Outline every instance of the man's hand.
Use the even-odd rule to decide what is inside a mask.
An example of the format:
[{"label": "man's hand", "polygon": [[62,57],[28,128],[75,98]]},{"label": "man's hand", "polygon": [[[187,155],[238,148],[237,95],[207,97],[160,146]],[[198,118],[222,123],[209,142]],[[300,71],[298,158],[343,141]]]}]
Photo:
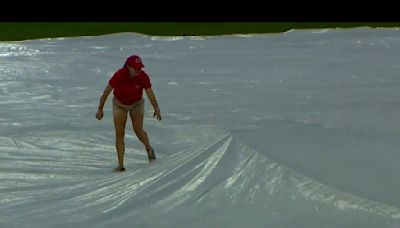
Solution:
[{"label": "man's hand", "polygon": [[101,109],[99,109],[96,114],[96,118],[99,120],[101,120],[102,119],[104,114],[103,115],[103,110]]},{"label": "man's hand", "polygon": [[156,108],[154,112],[154,113],[153,117],[157,117],[155,118],[159,121],[161,121],[162,117],[161,119],[160,109],[158,108]]}]

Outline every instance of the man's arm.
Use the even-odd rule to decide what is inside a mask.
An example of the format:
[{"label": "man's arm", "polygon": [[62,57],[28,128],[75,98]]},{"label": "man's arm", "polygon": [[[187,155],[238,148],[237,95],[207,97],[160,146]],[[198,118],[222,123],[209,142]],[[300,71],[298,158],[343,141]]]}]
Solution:
[{"label": "man's arm", "polygon": [[108,84],[103,93],[101,97],[100,96],[100,101],[99,105],[98,110],[102,110],[109,94],[110,94],[113,89],[113,87],[112,86]]},{"label": "man's arm", "polygon": [[151,87],[145,90],[145,91],[154,109],[154,117],[156,117],[159,121],[161,120],[161,116],[160,111],[156,97]]},{"label": "man's arm", "polygon": [[100,96],[100,100],[98,110],[96,114],[96,118],[100,120],[101,118],[102,120],[103,114],[103,108],[108,96],[111,92],[113,89],[113,87],[112,86],[108,84],[103,93],[101,97]]}]

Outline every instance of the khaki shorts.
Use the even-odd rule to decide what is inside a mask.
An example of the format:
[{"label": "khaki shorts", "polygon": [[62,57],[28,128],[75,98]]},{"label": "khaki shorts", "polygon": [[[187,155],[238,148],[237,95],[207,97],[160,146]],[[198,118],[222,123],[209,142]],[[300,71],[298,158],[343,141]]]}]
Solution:
[{"label": "khaki shorts", "polygon": [[128,112],[131,114],[144,114],[144,100],[143,98],[140,100],[130,105],[125,105],[123,104],[114,97],[113,100],[113,112],[117,111],[121,111]]}]

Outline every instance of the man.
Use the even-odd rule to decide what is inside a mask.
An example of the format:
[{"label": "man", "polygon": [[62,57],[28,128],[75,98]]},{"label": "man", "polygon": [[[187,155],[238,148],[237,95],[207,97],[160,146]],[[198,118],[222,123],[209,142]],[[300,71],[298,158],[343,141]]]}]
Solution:
[{"label": "man", "polygon": [[125,171],[124,164],[124,156],[125,148],[124,141],[125,129],[128,113],[132,122],[133,129],[137,137],[144,145],[148,154],[149,163],[156,159],[153,147],[151,147],[147,133],[143,129],[144,109],[143,88],[154,109],[154,117],[161,122],[161,115],[157,100],[153,91],[151,82],[149,77],[142,69],[144,66],[140,57],[136,55],[131,55],[126,61],[123,67],[116,71],[106,87],[101,97],[96,117],[100,121],[103,117],[103,108],[109,94],[113,91],[113,113],[115,132],[115,144],[119,164],[115,171]]}]

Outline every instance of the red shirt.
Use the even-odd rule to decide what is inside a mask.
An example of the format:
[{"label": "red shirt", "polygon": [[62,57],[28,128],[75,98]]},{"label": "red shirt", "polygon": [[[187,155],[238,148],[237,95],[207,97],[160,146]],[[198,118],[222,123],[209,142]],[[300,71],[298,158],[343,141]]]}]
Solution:
[{"label": "red shirt", "polygon": [[129,74],[128,68],[122,68],[117,71],[109,81],[109,83],[114,89],[113,93],[116,99],[125,105],[129,105],[141,99],[143,93],[143,89],[147,89],[151,87],[151,83],[148,75],[144,71],[140,71],[138,75],[132,78]]}]

